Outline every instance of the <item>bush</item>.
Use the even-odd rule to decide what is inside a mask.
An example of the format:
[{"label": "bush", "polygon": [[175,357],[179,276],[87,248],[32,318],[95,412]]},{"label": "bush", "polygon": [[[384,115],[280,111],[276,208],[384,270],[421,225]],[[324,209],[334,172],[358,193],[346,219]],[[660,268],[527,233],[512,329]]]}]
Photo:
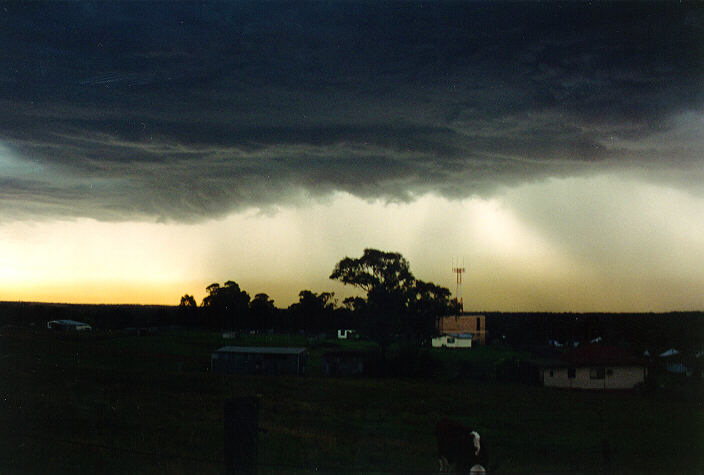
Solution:
[{"label": "bush", "polygon": [[367,367],[369,375],[378,377],[382,376],[397,377],[430,377],[438,374],[442,365],[430,352],[428,348],[420,348],[413,344],[402,344],[388,352],[386,359],[382,359],[381,353],[377,352],[370,359]]},{"label": "bush", "polygon": [[440,367],[440,363],[432,356],[427,348],[421,348],[412,344],[402,344],[396,352],[392,353],[389,363],[392,375],[404,377],[424,377],[431,376],[437,373]]}]

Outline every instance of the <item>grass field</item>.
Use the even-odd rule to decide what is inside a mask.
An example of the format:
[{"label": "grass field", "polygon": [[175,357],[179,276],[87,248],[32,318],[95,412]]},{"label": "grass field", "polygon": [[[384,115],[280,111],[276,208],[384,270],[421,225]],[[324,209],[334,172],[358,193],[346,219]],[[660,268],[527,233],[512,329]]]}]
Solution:
[{"label": "grass field", "polygon": [[[447,416],[477,427],[498,473],[523,472],[553,473],[602,471],[607,468],[602,448],[604,439],[609,442],[611,469],[620,472],[701,473],[704,469],[704,409],[700,398],[673,399],[665,394],[600,393],[563,391],[536,386],[461,379],[448,370],[427,379],[327,378],[318,375],[319,355],[336,342],[317,343],[311,352],[311,374],[305,377],[239,376],[212,375],[207,372],[211,350],[226,344],[304,345],[309,342],[302,336],[250,335],[235,341],[224,341],[218,333],[177,331],[144,336],[109,333],[69,337],[37,331],[4,332],[0,345],[0,423],[5,434],[0,439],[0,473],[223,473],[223,403],[229,397],[257,395],[261,400],[259,472],[432,472],[437,470],[434,423]],[[452,367],[452,360],[463,359],[488,366],[509,351],[478,347],[470,352],[443,354],[445,368]],[[345,345],[364,346],[366,342],[350,342]]]}]

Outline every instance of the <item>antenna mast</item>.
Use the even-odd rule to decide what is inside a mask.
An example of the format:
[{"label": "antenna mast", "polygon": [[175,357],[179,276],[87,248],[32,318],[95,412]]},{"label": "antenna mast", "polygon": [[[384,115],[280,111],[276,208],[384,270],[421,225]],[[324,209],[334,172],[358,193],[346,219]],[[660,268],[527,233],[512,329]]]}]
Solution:
[{"label": "antenna mast", "polygon": [[457,266],[455,266],[454,259],[453,257],[452,272],[456,274],[456,298],[458,299],[460,310],[460,314],[463,310],[462,287],[462,274],[466,272],[464,265],[464,259],[460,268],[459,263],[459,258]]}]

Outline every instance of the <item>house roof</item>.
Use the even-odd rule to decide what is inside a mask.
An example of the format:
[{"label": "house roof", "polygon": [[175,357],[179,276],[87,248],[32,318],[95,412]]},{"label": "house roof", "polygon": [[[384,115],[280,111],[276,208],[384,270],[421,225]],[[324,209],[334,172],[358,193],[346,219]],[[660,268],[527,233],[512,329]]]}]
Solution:
[{"label": "house roof", "polygon": [[291,355],[295,355],[303,353],[306,351],[306,347],[254,347],[232,346],[226,346],[216,350],[217,353],[230,353],[253,354],[268,354]]},{"label": "house roof", "polygon": [[587,344],[579,347],[564,354],[563,360],[571,366],[584,366],[605,365],[612,366],[635,365],[644,365],[644,360],[619,347],[599,344]]}]

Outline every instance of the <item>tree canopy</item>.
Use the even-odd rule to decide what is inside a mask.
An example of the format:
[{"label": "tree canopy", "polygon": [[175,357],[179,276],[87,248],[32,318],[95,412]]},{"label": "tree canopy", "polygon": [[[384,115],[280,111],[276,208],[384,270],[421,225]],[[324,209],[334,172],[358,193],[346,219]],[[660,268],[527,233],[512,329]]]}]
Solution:
[{"label": "tree canopy", "polygon": [[257,330],[262,329],[274,324],[277,314],[277,310],[272,299],[265,293],[257,293],[249,304],[250,315],[249,316],[249,327]]},{"label": "tree canopy", "polygon": [[381,251],[374,249],[365,249],[363,255],[359,258],[345,258],[336,264],[330,278],[362,289],[367,292],[380,289],[385,289],[389,291],[406,286],[414,280],[413,276],[410,271],[408,261],[399,253]]},{"label": "tree canopy", "polygon": [[325,330],[333,330],[335,326],[335,306],[334,293],[328,292],[323,292],[318,294],[309,290],[302,290],[299,294],[299,301],[289,306],[290,319],[292,318],[295,326],[306,331]]},{"label": "tree canopy", "polygon": [[202,306],[209,311],[211,318],[215,320],[220,319],[223,327],[232,329],[237,328],[243,328],[248,326],[247,318],[249,317],[249,305],[250,297],[248,293],[240,289],[239,285],[233,281],[226,281],[223,287],[216,283],[207,286],[208,295],[203,299]]},{"label": "tree canopy", "polygon": [[181,297],[179,307],[189,309],[193,309],[197,307],[197,305],[195,299],[192,295],[186,294]]},{"label": "tree canopy", "polygon": [[420,342],[428,340],[436,330],[438,320],[441,316],[451,314],[459,309],[456,300],[450,298],[450,291],[446,288],[416,279],[411,272],[408,261],[399,253],[382,251],[374,249],[365,249],[362,256],[358,258],[346,257],[336,264],[330,278],[361,289],[366,292],[366,300],[358,298],[347,298],[344,303],[360,317],[360,322],[367,336],[377,341],[383,353],[390,342],[396,336]]}]

